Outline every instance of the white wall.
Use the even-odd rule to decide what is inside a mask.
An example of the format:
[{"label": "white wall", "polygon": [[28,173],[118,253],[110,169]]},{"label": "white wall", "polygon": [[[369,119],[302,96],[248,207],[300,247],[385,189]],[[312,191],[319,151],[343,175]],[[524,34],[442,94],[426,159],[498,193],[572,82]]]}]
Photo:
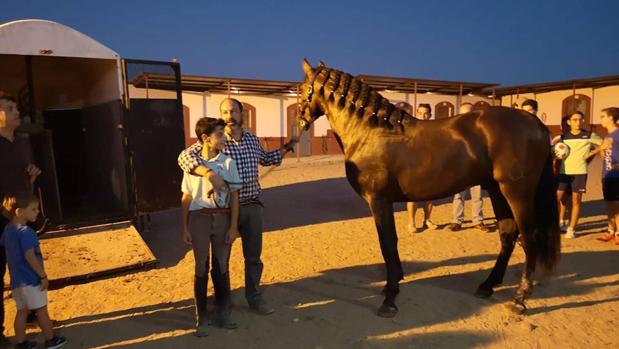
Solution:
[{"label": "white wall", "polygon": [[593,102],[592,123],[596,124],[600,123],[600,113],[602,109],[610,107],[619,107],[619,85],[614,86],[610,86],[602,88],[595,89],[593,98]]},{"label": "white wall", "polygon": [[[288,96],[272,96],[240,95],[233,94],[230,96],[243,102],[250,104],[256,108],[256,131],[258,137],[288,137],[287,108],[291,105],[296,104],[296,97]],[[226,98],[228,94],[212,93],[183,92],[183,104],[190,108],[190,125],[194,125],[200,117],[204,116],[204,109],[207,117],[219,117],[219,106],[222,100]],[[418,94],[416,103],[430,103],[434,109],[437,103],[448,101],[457,106],[457,96],[430,94]],[[380,93],[394,103],[405,101],[412,105],[414,98],[413,94],[390,92]],[[326,117],[322,117],[314,122],[314,135],[318,137],[326,135],[330,127]],[[492,103],[491,99],[475,96],[463,96],[463,101],[474,103],[481,100]],[[152,98],[161,98],[161,91],[151,89],[148,94]],[[145,96],[144,91],[139,91],[139,95]],[[131,95],[137,96],[138,92]]]},{"label": "white wall", "polygon": [[[538,114],[541,118],[544,113],[546,114],[546,125],[560,125],[563,111],[563,100],[573,94],[573,89],[568,89],[535,94],[530,93],[517,95],[508,95],[502,97],[502,103],[505,107],[510,105],[510,97],[513,102],[527,98],[531,98],[537,100],[539,109]],[[593,99],[592,107],[591,122],[594,124],[599,124],[599,117],[601,109],[612,106],[619,106],[619,85],[593,89],[592,88],[576,89],[575,93],[585,95]]]}]

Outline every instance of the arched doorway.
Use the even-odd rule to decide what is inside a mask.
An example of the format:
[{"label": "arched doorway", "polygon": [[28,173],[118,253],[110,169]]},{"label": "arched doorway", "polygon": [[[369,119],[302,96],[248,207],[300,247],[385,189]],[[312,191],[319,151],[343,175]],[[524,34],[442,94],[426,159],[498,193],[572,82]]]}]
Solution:
[{"label": "arched doorway", "polygon": [[479,101],[475,103],[474,102],[473,109],[477,109],[481,108],[490,107],[490,104],[488,102],[484,101]]},{"label": "arched doorway", "polygon": [[242,101],[243,107],[243,126],[244,130],[246,130],[250,132],[254,135],[256,135],[256,108],[250,104],[243,102]]},{"label": "arched doorway", "polygon": [[402,101],[395,104],[396,107],[405,111],[411,115],[414,116],[414,113],[413,106],[406,102],[404,102]]},{"label": "arched doorway", "polygon": [[441,119],[450,117],[454,115],[455,109],[453,104],[447,101],[443,101],[438,103],[435,105],[435,119]]},{"label": "arched doorway", "polygon": [[[314,136],[314,125],[313,122],[309,130],[305,132],[302,132],[299,141],[299,150],[300,156],[308,156],[312,155],[312,148],[311,143]],[[288,106],[287,109],[287,123],[288,137],[296,136],[298,135],[297,118],[298,108],[298,104],[296,103]]]},{"label": "arched doorway", "polygon": [[591,100],[588,96],[580,94],[576,94],[568,97],[563,100],[562,109],[562,117],[569,115],[577,111],[582,112],[585,116],[585,125],[590,127],[591,119],[590,110],[591,104]]}]

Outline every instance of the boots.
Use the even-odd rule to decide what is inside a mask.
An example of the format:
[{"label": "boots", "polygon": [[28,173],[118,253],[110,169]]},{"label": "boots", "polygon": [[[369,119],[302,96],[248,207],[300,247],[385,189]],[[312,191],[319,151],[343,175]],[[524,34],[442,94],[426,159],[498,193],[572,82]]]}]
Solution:
[{"label": "boots", "polygon": [[194,294],[196,314],[196,336],[201,337],[208,336],[208,330],[207,301],[207,292],[208,276],[199,277],[195,275],[194,282]]},{"label": "boots", "polygon": [[234,329],[239,326],[230,318],[231,310],[231,301],[230,280],[229,273],[221,275],[218,264],[215,264],[211,272],[211,276],[214,284],[215,298],[218,309],[218,319],[217,326],[228,329]]}]

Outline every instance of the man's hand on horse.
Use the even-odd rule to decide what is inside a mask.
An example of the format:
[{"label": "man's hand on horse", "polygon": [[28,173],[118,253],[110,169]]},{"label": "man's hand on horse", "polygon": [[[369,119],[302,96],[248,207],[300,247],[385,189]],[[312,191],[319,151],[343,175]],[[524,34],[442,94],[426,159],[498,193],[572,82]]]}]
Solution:
[{"label": "man's hand on horse", "polygon": [[290,138],[290,140],[286,143],[285,143],[282,149],[284,154],[285,153],[290,151],[293,152],[294,150],[294,148],[299,141],[299,138],[296,136],[294,136]]}]

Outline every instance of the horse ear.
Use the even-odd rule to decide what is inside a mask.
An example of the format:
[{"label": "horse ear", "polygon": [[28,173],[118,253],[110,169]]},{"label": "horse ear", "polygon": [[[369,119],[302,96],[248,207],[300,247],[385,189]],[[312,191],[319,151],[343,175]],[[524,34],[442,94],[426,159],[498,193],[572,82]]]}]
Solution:
[{"label": "horse ear", "polygon": [[319,62],[319,67],[323,68],[327,66],[325,64],[321,59]]},{"label": "horse ear", "polygon": [[312,67],[308,60],[304,58],[303,63],[302,62],[303,69],[306,75],[310,75],[312,71]]}]

